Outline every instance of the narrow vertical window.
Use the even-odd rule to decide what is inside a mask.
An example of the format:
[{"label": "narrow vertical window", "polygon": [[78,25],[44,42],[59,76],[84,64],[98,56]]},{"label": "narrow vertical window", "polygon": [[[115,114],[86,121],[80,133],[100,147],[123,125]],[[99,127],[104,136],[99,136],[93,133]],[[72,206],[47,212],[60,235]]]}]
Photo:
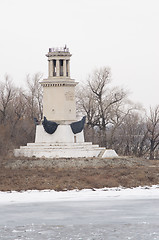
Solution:
[{"label": "narrow vertical window", "polygon": [[68,61],[70,60],[66,60],[66,75],[68,78]]},{"label": "narrow vertical window", "polygon": [[63,76],[63,60],[58,61],[60,62],[60,76]]},{"label": "narrow vertical window", "polygon": [[53,60],[53,76],[56,76],[56,60]]}]

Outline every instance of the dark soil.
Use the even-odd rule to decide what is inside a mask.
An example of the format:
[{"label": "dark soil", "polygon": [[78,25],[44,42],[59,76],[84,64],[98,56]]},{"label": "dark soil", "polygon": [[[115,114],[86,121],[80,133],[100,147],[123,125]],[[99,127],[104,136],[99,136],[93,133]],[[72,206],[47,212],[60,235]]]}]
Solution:
[{"label": "dark soil", "polygon": [[63,159],[17,159],[11,158],[9,159],[1,157],[0,164],[0,191],[16,191],[36,189],[40,190],[47,189],[53,189],[58,191],[65,190],[91,188],[116,187],[121,186],[126,187],[149,186],[159,184],[159,160],[151,160],[132,158],[106,159],[95,158]]}]

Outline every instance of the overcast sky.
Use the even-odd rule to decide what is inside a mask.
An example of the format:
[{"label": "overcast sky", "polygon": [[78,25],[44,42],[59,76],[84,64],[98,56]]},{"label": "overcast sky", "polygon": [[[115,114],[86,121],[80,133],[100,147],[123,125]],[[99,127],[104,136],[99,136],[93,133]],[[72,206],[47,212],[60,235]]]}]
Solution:
[{"label": "overcast sky", "polygon": [[107,66],[111,67],[112,79],[112,84],[116,86],[121,86],[131,92],[130,98],[134,101],[142,103],[145,108],[159,104],[159,0],[0,0],[0,81],[4,79],[5,73],[9,74],[17,86],[22,86],[28,73],[33,74],[39,72],[43,73],[45,79],[48,75],[48,68],[47,59],[45,55],[50,47],[63,47],[66,43],[72,53],[71,64],[71,77],[80,82],[85,81],[90,73],[96,68]]}]

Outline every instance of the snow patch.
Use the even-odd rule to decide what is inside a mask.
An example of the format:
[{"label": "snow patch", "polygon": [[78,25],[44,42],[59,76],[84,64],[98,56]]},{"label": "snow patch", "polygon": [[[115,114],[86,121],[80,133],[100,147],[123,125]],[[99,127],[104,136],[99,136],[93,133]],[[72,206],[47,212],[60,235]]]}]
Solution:
[{"label": "snow patch", "polygon": [[18,192],[14,191],[10,192],[0,192],[0,204],[2,205],[22,203],[44,202],[66,201],[78,201],[109,200],[113,200],[118,199],[116,200],[131,199],[159,199],[159,185],[155,185],[150,187],[149,186],[133,188],[124,188],[120,187],[116,188],[112,188],[92,189],[88,189],[78,190],[78,189],[67,191],[59,191],[59,192],[52,190],[41,190],[43,191],[35,190],[30,190],[22,192]]}]

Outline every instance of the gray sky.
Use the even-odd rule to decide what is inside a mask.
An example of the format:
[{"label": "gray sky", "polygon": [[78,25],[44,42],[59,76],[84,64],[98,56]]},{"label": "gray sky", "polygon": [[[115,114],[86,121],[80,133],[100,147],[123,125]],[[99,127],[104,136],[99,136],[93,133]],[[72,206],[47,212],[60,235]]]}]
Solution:
[{"label": "gray sky", "polygon": [[0,0],[0,80],[3,80],[6,73],[10,75],[17,86],[23,86],[27,73],[33,74],[39,72],[43,73],[45,78],[47,77],[48,67],[45,55],[50,47],[63,47],[66,43],[73,55],[71,59],[71,77],[79,81],[85,81],[90,73],[96,68],[107,66],[111,67],[112,77],[112,84],[116,86],[121,86],[130,91],[131,93],[130,97],[133,101],[142,103],[147,108],[159,104],[159,0],[59,0]]}]

